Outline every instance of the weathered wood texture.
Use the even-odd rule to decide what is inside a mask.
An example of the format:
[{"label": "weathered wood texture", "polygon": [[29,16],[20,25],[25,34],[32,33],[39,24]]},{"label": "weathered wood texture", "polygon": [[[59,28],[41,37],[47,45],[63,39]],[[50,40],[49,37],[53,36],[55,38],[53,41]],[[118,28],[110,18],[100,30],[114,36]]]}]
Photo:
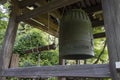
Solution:
[{"label": "weathered wood texture", "polygon": [[[5,36],[2,48],[0,56],[0,71],[3,69],[8,68],[10,62],[12,51],[12,50],[14,43],[16,35],[16,34],[18,27],[18,23],[16,23],[16,22],[15,18],[16,20],[15,14],[11,13],[8,25],[5,35]],[[2,80],[1,78],[0,80]]]},{"label": "weathered wood texture", "polygon": [[3,46],[1,50],[0,63],[1,67],[0,65],[0,68],[7,68],[8,67],[11,56],[12,50],[16,35],[17,30],[18,26],[17,28],[18,24],[18,23],[15,22],[15,18],[16,19],[14,15],[15,14],[10,13],[12,14],[9,16],[11,16],[9,20],[8,26],[6,31],[5,38],[3,44]]},{"label": "weathered wood texture", "polygon": [[[40,10],[44,10],[39,8],[43,8],[45,7],[46,10],[47,8],[45,6],[49,5],[50,6],[51,8],[51,4],[53,7],[52,3],[54,2],[49,2],[49,4],[48,3],[46,0],[24,0],[26,1],[22,0],[24,1],[18,1],[19,8],[21,8],[21,13],[22,15],[20,16],[27,14],[25,15],[28,16],[30,15],[27,15],[28,14],[32,12],[33,12],[38,15],[33,15],[32,19],[33,18],[35,21],[36,19],[36,22],[32,20],[32,23],[31,21],[31,17],[26,19],[23,19],[24,22],[29,24],[32,25],[32,26],[42,30],[46,32],[52,34],[50,35],[56,36],[56,35],[58,31],[58,24],[56,23],[56,19],[61,17],[62,9],[63,9],[62,7],[60,11],[59,9],[56,10],[52,9],[55,11],[49,11],[51,12],[47,11],[50,13],[50,17],[51,16],[55,18],[53,19],[50,18],[50,22],[49,27],[50,25],[50,29],[48,32],[48,18],[47,16],[49,15],[44,14],[46,16],[42,16],[41,14],[46,13],[48,13]],[[97,11],[101,10],[102,9],[101,6],[101,1],[96,0],[92,1],[93,0],[89,0],[83,1],[85,0],[80,0],[80,2],[79,0],[77,4],[77,1],[75,4],[66,6],[66,9],[70,7],[71,7],[72,10],[72,7],[81,8],[86,11],[89,15],[92,22],[93,28],[96,27],[100,26],[104,24],[102,19],[102,21],[100,21],[97,19],[95,19],[91,18],[94,12]],[[33,9],[32,11],[28,9],[29,8],[25,6],[30,6],[34,7],[34,11]],[[42,25],[37,23],[38,22],[44,24],[45,26]],[[32,24],[35,23],[37,24],[37,26]],[[36,12],[41,11],[39,14]],[[57,3],[60,4],[62,3]],[[63,3],[62,5],[64,5]],[[27,9],[29,10],[26,10]]]},{"label": "weathered wood texture", "polygon": [[23,7],[29,6],[35,3],[37,0],[24,0],[20,2],[17,4],[21,7],[19,8],[25,8]]},{"label": "weathered wood texture", "polygon": [[[15,8],[15,5],[12,5],[10,16],[8,24],[5,35],[2,47],[0,57],[0,75],[3,68],[4,69],[5,69],[9,67],[11,57],[12,53],[12,51],[15,39],[18,27],[18,22],[16,22],[16,17],[19,12],[16,6]],[[5,80],[5,78],[0,78],[0,80]],[[13,2],[15,1],[13,0],[12,0]]]},{"label": "weathered wood texture", "polygon": [[[56,25],[50,17],[51,14],[57,16],[55,13],[50,13],[49,16],[49,20],[48,19],[48,14],[47,13],[42,15],[37,15],[36,17],[28,19],[29,20],[24,20],[24,22],[29,21],[33,20],[31,21],[36,22],[39,24],[40,27],[41,25],[42,24],[46,25],[43,27],[47,28],[47,29],[44,29],[48,31],[48,21],[49,21],[49,25],[49,29],[54,30],[49,32],[53,32],[53,31],[57,32],[58,26],[59,25]],[[20,11],[24,14],[30,12],[28,11],[32,11],[27,8],[25,8]],[[28,23],[31,24],[31,23],[32,22]]]},{"label": "weathered wood texture", "polygon": [[56,49],[56,45],[55,44],[51,44],[51,45],[44,46],[36,48],[30,49],[23,52],[26,54],[34,52],[37,52],[40,51],[38,52],[50,50],[55,50]]},{"label": "weathered wood texture", "polygon": [[10,68],[17,68],[19,63],[19,54],[12,54],[12,56],[10,64]]},{"label": "weathered wood texture", "polygon": [[54,34],[58,34],[56,32],[51,29],[48,30],[48,26],[45,26],[41,25],[38,23],[32,20],[25,20],[27,21],[23,21],[28,24],[29,24],[34,27],[38,29],[43,30],[43,31],[48,33],[54,36],[57,36]]},{"label": "weathered wood texture", "polygon": [[120,80],[120,76],[115,67],[115,62],[116,62],[120,61],[120,0],[102,0],[103,9],[104,17],[104,21],[106,33],[107,42],[108,46],[109,57],[110,63],[110,68],[112,79],[113,80]]},{"label": "weathered wood texture", "polygon": [[49,12],[62,7],[75,3],[79,1],[82,1],[80,0],[61,0],[57,1],[59,0],[55,0],[42,7],[40,7],[28,12],[28,13],[22,15],[17,18],[18,21],[22,21],[27,19],[35,17],[35,16]]},{"label": "weathered wood texture", "polygon": [[16,77],[31,78],[47,77],[97,77],[95,78],[100,77],[110,77],[109,66],[110,65],[105,64],[102,64],[98,65],[78,65],[64,66],[60,65],[62,66],[58,65],[60,66],[47,66],[35,67],[19,68],[13,69],[9,69],[3,70],[2,75],[0,75],[1,76]]}]

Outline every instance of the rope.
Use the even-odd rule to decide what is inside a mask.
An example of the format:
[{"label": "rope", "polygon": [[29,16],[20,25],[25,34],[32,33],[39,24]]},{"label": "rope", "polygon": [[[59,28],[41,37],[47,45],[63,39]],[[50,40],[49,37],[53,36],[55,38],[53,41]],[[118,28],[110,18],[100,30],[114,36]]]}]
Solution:
[{"label": "rope", "polygon": [[97,64],[100,59],[100,58],[103,54],[107,43],[105,39],[105,42],[103,48],[103,49],[99,55],[97,59],[94,63],[95,64]]}]

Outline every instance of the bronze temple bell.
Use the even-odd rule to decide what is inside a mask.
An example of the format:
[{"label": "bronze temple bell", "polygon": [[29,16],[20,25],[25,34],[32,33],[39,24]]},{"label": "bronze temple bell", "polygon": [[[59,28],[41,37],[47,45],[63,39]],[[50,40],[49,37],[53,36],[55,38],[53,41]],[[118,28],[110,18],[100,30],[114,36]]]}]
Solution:
[{"label": "bronze temple bell", "polygon": [[61,20],[60,27],[59,42],[59,47],[60,57],[64,59],[85,59],[92,58],[94,55],[93,41],[93,37],[92,30],[91,22],[87,14],[88,13],[86,13],[81,9],[73,9],[69,11],[64,14]]}]

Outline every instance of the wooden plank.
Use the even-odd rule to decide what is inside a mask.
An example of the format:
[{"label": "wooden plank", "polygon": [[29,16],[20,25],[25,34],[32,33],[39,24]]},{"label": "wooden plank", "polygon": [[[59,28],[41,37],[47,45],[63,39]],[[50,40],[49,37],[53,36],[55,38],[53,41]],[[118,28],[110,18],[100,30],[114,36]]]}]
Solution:
[{"label": "wooden plank", "polygon": [[53,42],[53,44],[45,46],[40,47],[27,50],[24,51],[25,55],[26,54],[34,52],[36,52],[40,51],[38,52],[50,50],[55,50],[56,48],[56,46]]},{"label": "wooden plank", "polygon": [[23,8],[27,6],[29,6],[33,4],[37,1],[39,0],[23,0],[18,2],[19,6],[19,8]]},{"label": "wooden plank", "polygon": [[35,21],[31,20],[25,20],[24,22],[31,25],[32,26],[36,28],[44,31],[54,36],[58,37],[59,36],[55,34],[57,34],[56,31],[55,31],[50,28],[49,27],[49,32],[48,30],[48,26],[44,25],[46,26],[41,25]]},{"label": "wooden plank", "polygon": [[[57,33],[58,32],[57,30],[58,30],[58,26],[52,21],[51,18],[49,18],[49,28],[50,30],[48,31],[48,14],[43,14],[43,15],[37,16],[35,18],[29,19],[28,20],[24,20],[25,23],[27,21],[27,23],[29,23],[31,25],[36,22],[37,24],[34,25],[36,25],[39,24],[39,29],[40,29],[40,26],[42,28],[43,31],[47,31],[48,33],[51,33],[52,35],[56,36],[56,34],[53,34],[53,31],[54,31],[54,33]],[[25,8],[22,10],[23,13],[26,13],[29,12],[30,10],[26,8]],[[42,25],[38,23],[41,23],[44,24],[45,26]],[[33,26],[33,27],[37,27],[37,26]],[[32,19],[34,19],[34,21]],[[31,20],[32,20],[32,21]],[[32,22],[33,21],[33,22]],[[50,31],[50,32],[49,32]],[[52,32],[51,32],[52,31]]]},{"label": "wooden plank", "polygon": [[[4,69],[8,68],[10,63],[10,60],[12,55],[12,51],[14,44],[15,39],[18,27],[18,22],[16,22],[16,17],[19,13],[19,10],[17,6],[15,6],[17,5],[12,3],[17,1],[15,0],[11,0],[11,2],[12,6],[9,20],[5,35],[2,47],[0,57],[0,73],[1,75],[1,70]],[[5,80],[5,78],[4,77],[0,77],[0,80]]]},{"label": "wooden plank", "polygon": [[10,68],[15,68],[19,67],[18,63],[19,65],[19,54],[12,54],[12,56],[10,64]]},{"label": "wooden plank", "polygon": [[75,3],[79,1],[82,1],[80,0],[55,0],[42,7],[40,7],[28,12],[28,13],[22,15],[17,18],[18,21],[22,21],[27,19],[35,17],[35,16],[43,14],[54,10],[68,5]]},{"label": "wooden plank", "polygon": [[[60,12],[57,10],[50,12],[49,14],[55,18],[59,18],[60,20],[61,17]],[[40,7],[48,4],[48,2],[44,0],[37,0],[39,1],[35,3]]]},{"label": "wooden plank", "polygon": [[[1,69],[8,68],[10,61],[11,56],[14,43],[16,35],[16,34],[18,27],[18,23],[16,23],[16,22],[15,18],[16,20],[15,14],[11,13],[11,15],[9,16],[11,16],[9,20],[8,26],[6,31],[4,40],[1,52],[0,57],[0,72],[1,70]],[[4,80],[5,79],[0,79],[0,80]]]},{"label": "wooden plank", "polygon": [[120,78],[119,73],[120,75],[119,71],[118,73],[115,66],[115,62],[116,62],[120,61],[120,0],[102,0],[102,4],[103,8],[104,19],[106,34],[107,42],[108,46],[108,50],[110,63],[110,68],[112,80],[120,80]]},{"label": "wooden plank", "polygon": [[104,78],[109,77],[110,77],[109,66],[108,64],[96,64],[92,65],[73,65],[65,66],[61,65],[57,66],[49,66],[33,67],[20,68],[12,69],[7,69],[3,70],[2,75],[0,75],[0,76],[15,77],[31,78],[35,78],[46,77],[96,77],[94,78],[103,77],[101,78],[106,77]]},{"label": "wooden plank", "polygon": [[[50,26],[48,27],[56,31],[57,33],[58,28],[58,27],[59,26],[54,23],[53,22],[51,18],[50,19],[50,14],[49,16],[49,20],[48,19],[48,15],[45,14],[45,15],[38,16],[34,18],[36,20],[47,26]],[[48,23],[49,22],[49,25]]]},{"label": "wooden plank", "polygon": [[[65,62],[66,64],[66,60],[65,59],[61,59],[63,58],[59,56],[59,65],[66,65]],[[66,80],[66,78],[64,77],[58,77],[58,80]],[[59,52],[59,54],[60,54],[60,53]]]},{"label": "wooden plank", "polygon": [[104,38],[105,36],[105,32],[101,32],[103,33],[99,33],[93,34],[94,38],[95,39],[100,38]]}]

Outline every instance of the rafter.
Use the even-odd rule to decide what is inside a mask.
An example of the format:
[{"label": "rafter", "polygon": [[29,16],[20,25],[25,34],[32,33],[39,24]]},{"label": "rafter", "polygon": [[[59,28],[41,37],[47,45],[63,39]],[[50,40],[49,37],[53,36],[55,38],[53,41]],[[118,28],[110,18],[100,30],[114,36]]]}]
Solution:
[{"label": "rafter", "polygon": [[25,50],[24,53],[27,54],[34,52],[38,52],[39,50],[39,52],[51,50],[55,50],[56,48],[56,46],[53,42],[53,44],[40,47],[32,48],[34,49]]},{"label": "rafter", "polygon": [[[53,21],[51,19],[49,20],[49,25],[48,25],[48,15],[47,14],[43,14],[43,15],[37,16],[35,18],[31,18],[31,19],[25,20],[23,21],[24,22],[33,26],[33,27],[40,29],[46,32],[51,34],[51,35],[57,36],[57,33],[58,31],[57,30],[58,30],[58,26],[55,23],[53,23]],[[22,9],[22,13],[26,13],[29,12],[30,10],[26,8]],[[41,24],[43,24],[42,26]],[[31,20],[31,19],[33,19]],[[42,23],[40,24],[40,23]],[[43,26],[43,25],[45,25]],[[32,22],[33,21],[33,22]],[[49,30],[48,30],[49,29]]]},{"label": "rafter", "polygon": [[32,20],[25,20],[24,22],[36,28],[46,32],[52,35],[57,37],[59,35],[55,35],[57,34],[56,31],[55,31],[52,29],[50,27],[48,31],[48,26],[45,26],[41,25],[38,23]]},{"label": "rafter", "polygon": [[68,5],[75,3],[79,1],[82,1],[80,0],[55,0],[42,7],[40,7],[28,12],[28,13],[23,14],[17,18],[17,21],[21,21],[31,18],[35,17],[35,16],[43,14],[54,10]]},{"label": "rafter", "polygon": [[20,8],[25,8],[23,7],[29,6],[33,4],[37,1],[39,0],[21,0],[23,1],[19,1],[18,4]]},{"label": "rafter", "polygon": [[33,18],[40,22],[49,27],[48,28],[52,27],[50,28],[54,30],[57,32],[58,28],[58,26],[54,23],[53,22],[50,18],[48,20],[48,15],[44,14],[46,15],[37,16],[39,17]]}]

